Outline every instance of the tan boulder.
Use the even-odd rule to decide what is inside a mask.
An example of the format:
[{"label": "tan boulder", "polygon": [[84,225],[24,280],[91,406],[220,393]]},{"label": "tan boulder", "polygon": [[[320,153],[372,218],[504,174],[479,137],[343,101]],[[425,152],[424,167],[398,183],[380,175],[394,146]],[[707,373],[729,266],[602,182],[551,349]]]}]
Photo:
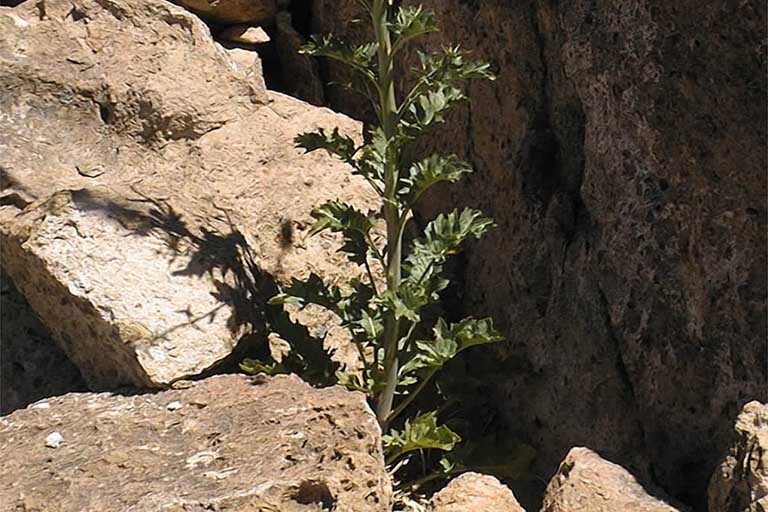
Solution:
[{"label": "tan boulder", "polygon": [[389,512],[392,489],[383,462],[379,427],[362,394],[349,392],[339,387],[314,389],[293,375],[262,379],[228,375],[184,384],[184,388],[146,395],[72,394],[38,403],[0,419],[0,447],[4,458],[0,471],[0,511],[33,510],[40,512],[68,511],[89,512],[117,511],[136,512],[172,512],[214,510],[261,512],[306,512],[332,509],[339,512]]},{"label": "tan boulder", "polygon": [[227,24],[240,23],[271,24],[277,8],[275,0],[177,0],[177,2],[205,19],[213,22]]},{"label": "tan boulder", "polygon": [[731,446],[728,452],[713,474],[708,489],[708,506],[710,512],[768,512],[768,405],[753,400],[745,405],[736,422]]},{"label": "tan boulder", "polygon": [[517,501],[511,490],[499,482],[495,477],[472,472],[468,472],[461,475],[453,480],[444,488],[432,497],[433,512],[526,512]]},{"label": "tan boulder", "polygon": [[622,511],[645,512],[676,512],[678,509],[649,494],[633,475],[619,465],[606,461],[594,452],[586,448],[572,448],[547,486],[541,512],[613,512]]},{"label": "tan boulder", "polygon": [[322,154],[303,155],[292,146],[297,133],[322,126],[359,134],[359,123],[279,94],[267,94],[258,66],[243,69],[214,41],[201,21],[178,6],[159,0],[46,0],[46,16],[41,20],[33,1],[12,9],[0,8],[0,117],[0,167],[3,179],[0,205],[0,254],[4,268],[92,388],[104,389],[124,385],[160,387],[181,378],[199,374],[228,359],[246,341],[266,341],[267,328],[264,305],[278,283],[315,271],[329,281],[340,281],[356,271],[338,252],[339,240],[332,236],[307,237],[311,208],[336,197],[364,208],[377,208],[376,197],[363,180],[351,177],[346,166]]}]

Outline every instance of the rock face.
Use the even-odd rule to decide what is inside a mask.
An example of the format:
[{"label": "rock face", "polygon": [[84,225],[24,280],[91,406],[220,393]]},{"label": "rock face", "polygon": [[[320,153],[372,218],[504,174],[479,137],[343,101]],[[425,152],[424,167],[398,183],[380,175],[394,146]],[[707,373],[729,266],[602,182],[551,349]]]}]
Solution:
[{"label": "rock face", "polygon": [[391,490],[384,466],[378,425],[363,396],[337,387],[315,390],[292,375],[260,380],[237,376],[219,376],[188,384],[189,388],[138,396],[117,396],[106,394],[72,394],[48,400],[0,419],[0,444],[5,462],[0,469],[0,510],[73,511],[93,512],[111,510],[151,512],[194,511],[306,512],[317,511],[360,512],[389,511]]},{"label": "rock face", "polygon": [[78,370],[55,343],[52,338],[8,276],[0,271],[0,415],[4,415],[43,398],[75,391],[85,391],[87,387]]},{"label": "rock face", "polygon": [[337,197],[367,208],[377,203],[363,181],[350,178],[347,168],[323,155],[302,156],[292,147],[295,134],[322,125],[357,133],[359,124],[284,96],[266,93],[258,67],[236,65],[222,48],[213,43],[206,27],[193,15],[168,2],[128,0],[83,1],[46,0],[44,16],[33,1],[0,12],[0,116],[4,128],[0,134],[0,252],[3,266],[93,390],[127,385],[156,387],[205,371],[229,357],[242,340],[266,339],[264,305],[278,281],[313,271],[332,281],[351,272],[332,237],[306,237],[312,207]]},{"label": "rock face", "polygon": [[[507,331],[496,363],[475,361],[470,366],[496,387],[489,406],[497,408],[505,426],[538,449],[537,472],[549,476],[570,446],[588,445],[656,480],[673,494],[703,510],[707,481],[727,441],[730,421],[745,403],[766,394],[766,281],[767,185],[766,116],[754,114],[766,111],[765,5],[753,0],[712,3],[647,0],[488,1],[406,0],[404,4],[420,3],[435,10],[444,30],[430,37],[427,47],[457,42],[495,65],[499,79],[467,84],[470,101],[418,148],[420,152],[451,151],[473,163],[477,172],[459,185],[436,190],[420,208],[425,219],[448,207],[471,205],[494,217],[499,227],[464,255],[459,276],[464,280],[463,298],[455,314],[492,315]],[[360,39],[361,29],[347,21],[361,15],[354,1],[314,0],[314,30]],[[333,87],[324,95],[333,107],[364,118],[359,102]],[[320,73],[329,80],[344,82],[334,65]],[[412,60],[410,53],[400,67],[401,76]]]},{"label": "rock face", "polygon": [[180,4],[209,21],[225,24],[249,23],[265,25],[272,22],[276,11],[276,0],[176,0],[176,3]]},{"label": "rock face", "polygon": [[450,482],[447,486],[432,497],[433,512],[457,512],[480,511],[507,512],[525,512],[509,489],[492,476],[469,472],[461,475]]},{"label": "rock face", "polygon": [[629,472],[620,466],[607,461],[587,448],[574,448],[568,454],[548,485],[541,512],[611,512],[622,511],[645,512],[676,512],[677,509],[650,495]]},{"label": "rock face", "polygon": [[732,444],[727,454],[715,471],[710,482],[708,492],[708,504],[710,512],[768,512],[768,406],[757,401],[753,401],[745,405],[736,422]]}]

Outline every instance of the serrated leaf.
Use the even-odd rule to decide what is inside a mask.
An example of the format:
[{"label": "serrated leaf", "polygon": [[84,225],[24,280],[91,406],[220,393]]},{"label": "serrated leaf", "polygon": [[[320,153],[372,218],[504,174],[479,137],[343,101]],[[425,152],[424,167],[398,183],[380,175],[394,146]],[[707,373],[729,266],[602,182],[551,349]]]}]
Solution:
[{"label": "serrated leaf", "polygon": [[410,295],[426,297],[428,301],[436,300],[439,292],[447,286],[447,281],[440,276],[448,256],[459,251],[463,242],[469,238],[479,238],[494,225],[490,219],[482,217],[481,212],[471,209],[465,209],[461,212],[454,211],[447,215],[441,214],[425,227],[424,237],[413,242],[403,266],[406,276],[401,286],[406,290],[411,290]]},{"label": "serrated leaf", "polygon": [[471,166],[453,155],[443,156],[435,154],[411,165],[408,171],[408,176],[401,179],[401,186],[398,192],[403,202],[407,204],[414,204],[423,193],[434,184],[441,182],[447,182],[454,183],[458,181],[466,174],[472,172]]},{"label": "serrated leaf", "polygon": [[392,54],[396,53],[412,40],[420,36],[428,33],[437,31],[439,27],[437,20],[433,11],[424,9],[420,6],[408,6],[398,8],[393,21],[389,24],[394,38]]},{"label": "serrated leaf", "polygon": [[336,373],[337,380],[339,384],[344,386],[351,391],[359,391],[370,395],[374,384],[372,380],[368,379],[364,382],[360,375],[357,373],[353,373],[338,371]]},{"label": "serrated leaf", "polygon": [[413,296],[402,295],[407,290],[401,287],[398,291],[389,290],[383,291],[376,300],[377,304],[383,307],[392,313],[396,319],[406,319],[414,323],[420,321],[420,317],[416,311],[423,305],[423,301],[419,300]]},{"label": "serrated leaf", "polygon": [[443,318],[439,318],[433,329],[434,336],[432,340],[422,340],[416,341],[414,355],[402,365],[400,372],[401,377],[425,368],[440,368],[462,351],[473,346],[501,341],[503,338],[493,326],[492,320],[487,318],[481,319],[467,318],[459,322],[448,325]]},{"label": "serrated leaf", "polygon": [[389,434],[382,437],[383,444],[388,453],[387,460],[393,460],[407,453],[415,450],[430,449],[449,451],[461,440],[460,436],[444,425],[437,425],[437,417],[435,412],[428,412],[411,419],[406,420],[402,431],[392,429]]},{"label": "serrated leaf", "polygon": [[312,236],[324,230],[343,233],[344,243],[339,250],[348,254],[349,260],[361,265],[365,263],[369,252],[379,250],[373,244],[371,233],[378,219],[375,212],[364,213],[347,204],[340,201],[329,201],[312,211],[311,215],[316,221],[310,230],[308,235]]},{"label": "serrated leaf", "polygon": [[418,52],[420,68],[415,70],[416,83],[401,105],[399,114],[404,126],[411,136],[422,133],[435,123],[444,122],[446,111],[467,98],[456,84],[471,78],[494,79],[489,64],[481,61],[473,61],[465,60],[467,53],[457,46],[443,48],[442,53]]},{"label": "serrated leaf", "polygon": [[375,59],[378,48],[378,43],[372,42],[359,45],[349,45],[333,35],[313,35],[307,43],[301,48],[300,53],[317,56],[330,58],[344,63],[361,73],[364,77],[375,83],[377,72],[375,66]]}]

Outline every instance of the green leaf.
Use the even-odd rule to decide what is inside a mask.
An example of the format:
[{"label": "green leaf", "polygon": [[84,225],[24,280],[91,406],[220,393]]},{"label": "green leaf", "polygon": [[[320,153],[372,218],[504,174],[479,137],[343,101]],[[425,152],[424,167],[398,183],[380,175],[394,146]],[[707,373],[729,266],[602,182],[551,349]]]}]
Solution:
[{"label": "green leaf", "polygon": [[460,213],[455,210],[447,215],[442,214],[429,223],[425,229],[424,237],[413,242],[403,267],[407,275],[402,286],[407,289],[420,289],[423,296],[427,296],[434,301],[438,292],[445,288],[448,282],[441,278],[441,273],[448,256],[459,251],[463,242],[469,238],[478,239],[495,225],[490,219],[482,217],[481,212],[467,208]]},{"label": "green leaf", "polygon": [[301,48],[300,53],[317,56],[330,58],[345,63],[362,74],[366,78],[373,83],[376,83],[376,79],[377,73],[375,65],[375,59],[378,49],[378,43],[372,42],[359,45],[348,45],[343,41],[332,35],[313,35],[310,40]]},{"label": "green leaf", "polygon": [[361,312],[360,317],[351,321],[346,325],[352,334],[355,340],[363,342],[372,342],[380,339],[384,330],[382,318],[378,311],[369,311],[364,308]]},{"label": "green leaf", "polygon": [[270,376],[285,373],[285,368],[280,364],[274,361],[270,362],[264,362],[254,359],[246,358],[239,365],[242,371],[252,375],[256,375],[260,373],[264,373]]},{"label": "green leaf", "polygon": [[458,83],[468,79],[495,79],[488,63],[480,61],[471,61],[465,60],[467,53],[458,46],[443,48],[442,53],[434,53],[418,52],[420,68],[415,70],[416,83],[407,95],[400,108],[399,115],[405,129],[412,136],[425,131],[432,125],[444,121],[445,113],[456,104],[467,98],[457,86]]},{"label": "green leaf", "polygon": [[433,340],[420,340],[415,342],[415,355],[402,366],[400,372],[401,377],[425,368],[439,368],[462,351],[473,346],[501,341],[503,338],[494,327],[491,319],[487,318],[481,319],[467,318],[459,322],[449,325],[440,317],[433,329],[434,336]]},{"label": "green leaf", "polygon": [[394,19],[390,24],[390,28],[394,38],[392,54],[395,54],[409,42],[418,37],[425,34],[438,31],[439,27],[437,20],[433,11],[424,9],[420,6],[406,6],[398,9]]},{"label": "green leaf", "polygon": [[352,373],[340,371],[336,371],[336,376],[339,384],[344,386],[351,391],[359,391],[365,393],[366,395],[370,395],[374,385],[374,381],[371,379],[366,379],[364,383],[359,373]]},{"label": "green leaf", "polygon": [[398,291],[389,290],[383,291],[376,300],[377,304],[383,307],[392,313],[396,319],[406,319],[415,323],[420,321],[420,317],[416,311],[425,304],[419,297],[408,295],[404,295],[405,289],[401,286]]},{"label": "green leaf", "polygon": [[454,183],[458,181],[466,174],[472,172],[471,166],[453,155],[447,156],[441,156],[435,154],[411,165],[408,171],[408,177],[401,178],[401,187],[398,192],[405,204],[414,204],[423,193],[434,184],[444,181]]},{"label": "green leaf", "polygon": [[378,251],[370,234],[378,220],[378,214],[371,211],[365,214],[345,203],[338,201],[330,201],[312,211],[311,215],[316,221],[309,233],[312,236],[326,229],[335,232],[341,232],[344,237],[344,243],[339,250],[346,253],[351,261],[361,265],[365,263],[369,251]]},{"label": "green leaf", "polygon": [[452,450],[456,444],[461,441],[460,436],[444,425],[437,425],[437,417],[435,412],[428,412],[411,419],[405,420],[403,431],[393,430],[382,438],[385,449],[388,453],[387,461],[396,459],[405,454],[414,450],[433,449],[448,451]]}]

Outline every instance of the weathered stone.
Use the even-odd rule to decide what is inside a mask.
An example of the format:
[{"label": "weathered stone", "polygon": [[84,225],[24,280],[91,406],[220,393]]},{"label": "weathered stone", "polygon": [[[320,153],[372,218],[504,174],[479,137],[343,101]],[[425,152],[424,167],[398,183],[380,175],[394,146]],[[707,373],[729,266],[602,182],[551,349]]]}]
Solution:
[{"label": "weathered stone", "polygon": [[768,512],[768,406],[757,401],[753,401],[745,405],[736,422],[730,449],[713,474],[708,488],[708,506],[710,512]]},{"label": "weathered stone", "polygon": [[218,38],[224,41],[245,45],[254,46],[269,43],[270,39],[268,35],[261,27],[257,27],[246,25],[237,25],[224,28],[218,34]]},{"label": "weathered stone", "polygon": [[[756,0],[716,2],[647,0],[488,1],[404,0],[403,5],[421,4],[435,10],[443,28],[419,46],[432,49],[456,43],[491,62],[499,74],[496,82],[472,81],[465,86],[470,101],[418,146],[418,152],[448,151],[470,161],[477,171],[460,185],[438,188],[420,207],[422,219],[455,206],[479,206],[500,226],[466,252],[456,274],[465,295],[454,307],[455,314],[492,315],[502,327],[507,342],[499,348],[499,364],[476,360],[468,365],[496,385],[483,407],[499,410],[502,428],[512,428],[537,449],[536,473],[551,474],[570,446],[588,445],[654,477],[675,495],[703,509],[707,481],[727,441],[730,422],[746,401],[765,397],[768,382],[766,296],[768,163],[766,145],[766,99],[765,4]],[[349,24],[347,20],[363,17],[355,0],[314,0],[312,10],[314,30],[363,40],[365,24]],[[334,108],[363,119],[367,112],[362,100],[331,86],[324,96]],[[322,77],[341,84],[348,77],[334,64],[323,64]],[[410,50],[395,75],[402,77],[414,61]]]},{"label": "weathered stone", "polygon": [[[4,458],[0,473],[0,511],[33,510],[40,512],[67,511],[92,512],[108,511],[163,512],[213,510],[251,512],[305,512],[327,510],[342,512],[389,512],[391,489],[381,451],[379,427],[362,394],[348,392],[338,387],[315,390],[294,376],[254,379],[241,376],[218,376],[194,383],[186,389],[146,395],[74,394],[47,400],[50,408],[27,408],[0,419],[0,446]],[[55,437],[57,448],[46,447],[47,439]],[[176,410],[167,406],[176,401],[182,405]]]},{"label": "weathered stone", "polygon": [[[357,272],[337,251],[340,239],[330,236],[307,237],[311,209],[329,199],[347,200],[361,208],[375,207],[378,199],[361,178],[350,177],[348,167],[320,153],[305,156],[292,147],[295,135],[319,126],[339,126],[347,133],[359,133],[359,123],[278,94],[267,94],[255,67],[243,71],[214,41],[200,20],[175,5],[158,0],[46,0],[46,17],[40,19],[33,1],[0,12],[0,117],[0,165],[3,179],[0,212],[0,253],[4,268],[86,380],[96,390],[124,385],[159,386],[205,371],[231,357],[241,340],[266,342],[265,302],[275,290],[275,283],[315,272],[333,283]],[[99,173],[79,172],[96,168],[104,169]]]},{"label": "weathered stone", "polygon": [[272,23],[277,8],[275,0],[174,0],[178,4],[182,5],[203,18],[209,21],[226,24],[246,23],[266,25]]},{"label": "weathered stone", "polygon": [[239,48],[232,48],[226,50],[232,61],[238,69],[244,72],[261,72],[261,63],[259,55],[256,51]]},{"label": "weathered stone", "polygon": [[56,344],[45,327],[40,322],[36,315],[5,273],[0,272],[0,416],[46,397],[63,394],[73,391],[85,391],[87,388],[78,370]]},{"label": "weathered stone", "polygon": [[433,512],[467,512],[471,511],[516,512],[525,512],[516,499],[511,490],[502,484],[495,477],[469,472],[461,475],[450,482],[447,486],[432,497]]},{"label": "weathered stone", "polygon": [[645,512],[674,512],[678,510],[665,502],[652,496],[637,481],[633,475],[619,465],[608,462],[592,451],[586,448],[573,448],[563,461],[547,487],[541,512],[613,512],[622,511]]}]

